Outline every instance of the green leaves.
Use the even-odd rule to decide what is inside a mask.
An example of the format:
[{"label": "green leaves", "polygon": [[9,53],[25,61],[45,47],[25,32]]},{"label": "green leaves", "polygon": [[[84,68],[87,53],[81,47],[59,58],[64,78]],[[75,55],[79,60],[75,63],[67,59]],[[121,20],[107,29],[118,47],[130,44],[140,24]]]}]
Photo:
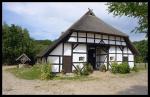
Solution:
[{"label": "green leaves", "polygon": [[105,5],[108,5],[108,9],[107,9],[109,13],[113,13],[114,16],[125,16],[137,18],[139,20],[138,22],[139,26],[135,27],[135,29],[134,29],[130,32],[141,33],[145,33],[147,34],[146,37],[148,34],[148,3],[146,2],[110,2]]},{"label": "green leaves", "polygon": [[148,41],[146,40],[140,40],[142,41],[134,42],[133,43],[136,48],[137,48],[140,53],[140,55],[135,57],[135,62],[139,62],[137,63],[142,62],[147,62],[148,61],[147,57],[148,59]]}]

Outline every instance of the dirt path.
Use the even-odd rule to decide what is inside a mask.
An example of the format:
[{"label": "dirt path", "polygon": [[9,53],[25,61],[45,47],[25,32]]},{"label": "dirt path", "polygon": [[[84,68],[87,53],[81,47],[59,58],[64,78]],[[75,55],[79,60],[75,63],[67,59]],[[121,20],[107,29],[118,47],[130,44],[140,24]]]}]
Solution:
[{"label": "dirt path", "polygon": [[79,94],[82,95],[87,95],[91,94],[96,95],[109,95],[113,94],[126,95],[130,94],[137,95],[147,95],[148,93],[148,78],[147,71],[143,71],[139,72],[136,74],[130,74],[127,76],[114,75],[108,72],[104,73],[98,72],[99,71],[94,72],[91,76],[95,79],[91,80],[85,81],[74,80],[76,81],[70,80],[51,80],[47,81],[33,80],[29,80],[19,79],[15,77],[15,76],[8,72],[4,71],[4,67],[3,69],[2,88],[2,94],[5,95],[13,94],[17,95],[21,94],[26,95],[37,95],[41,94],[55,95],[72,94],[75,95]]}]

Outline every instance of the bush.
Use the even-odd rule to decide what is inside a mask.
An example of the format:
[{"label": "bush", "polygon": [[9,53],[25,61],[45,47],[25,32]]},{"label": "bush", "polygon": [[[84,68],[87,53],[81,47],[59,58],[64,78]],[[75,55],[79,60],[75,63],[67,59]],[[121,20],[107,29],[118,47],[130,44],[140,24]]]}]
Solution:
[{"label": "bush", "polygon": [[123,74],[131,72],[130,71],[130,69],[128,63],[123,63],[119,64],[115,62],[113,64],[112,62],[112,67],[111,72],[114,73],[119,73]]},{"label": "bush", "polygon": [[84,68],[82,70],[79,66],[79,65],[76,66],[76,70],[72,71],[77,75],[88,75],[93,72],[93,69],[91,64],[84,64]]},{"label": "bush", "polygon": [[137,67],[138,66],[134,66],[131,70],[137,72],[139,71]]},{"label": "bush", "polygon": [[102,72],[106,72],[106,66],[104,65],[100,65],[99,71],[100,70]]},{"label": "bush", "polygon": [[118,73],[119,69],[118,67],[118,63],[116,62],[114,62],[110,65],[112,65],[111,72],[114,73]]},{"label": "bush", "polygon": [[41,80],[49,79],[53,79],[51,78],[53,77],[51,64],[42,64],[41,67]]},{"label": "bush", "polygon": [[77,65],[76,68],[76,70],[72,71],[77,75],[82,75],[81,69],[79,65]]},{"label": "bush", "polygon": [[125,73],[129,73],[130,71],[130,70],[129,66],[127,62],[123,63],[118,65],[118,73],[125,74]]}]

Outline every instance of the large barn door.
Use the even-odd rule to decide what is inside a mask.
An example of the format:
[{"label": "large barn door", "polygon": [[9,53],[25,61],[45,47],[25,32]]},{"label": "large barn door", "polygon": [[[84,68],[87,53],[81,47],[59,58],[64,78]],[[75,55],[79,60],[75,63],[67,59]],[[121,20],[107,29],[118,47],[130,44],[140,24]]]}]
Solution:
[{"label": "large barn door", "polygon": [[63,56],[63,68],[66,73],[68,73],[72,72],[72,60],[71,56]]}]

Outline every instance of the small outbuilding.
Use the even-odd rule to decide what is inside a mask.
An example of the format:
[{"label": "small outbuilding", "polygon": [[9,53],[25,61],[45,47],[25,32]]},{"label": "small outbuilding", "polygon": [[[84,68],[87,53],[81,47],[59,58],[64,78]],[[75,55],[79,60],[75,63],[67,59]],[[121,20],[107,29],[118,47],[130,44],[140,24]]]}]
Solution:
[{"label": "small outbuilding", "polygon": [[23,54],[19,56],[16,60],[19,64],[19,67],[26,66],[24,65],[29,65],[29,64],[31,60],[27,55],[23,53]]}]

